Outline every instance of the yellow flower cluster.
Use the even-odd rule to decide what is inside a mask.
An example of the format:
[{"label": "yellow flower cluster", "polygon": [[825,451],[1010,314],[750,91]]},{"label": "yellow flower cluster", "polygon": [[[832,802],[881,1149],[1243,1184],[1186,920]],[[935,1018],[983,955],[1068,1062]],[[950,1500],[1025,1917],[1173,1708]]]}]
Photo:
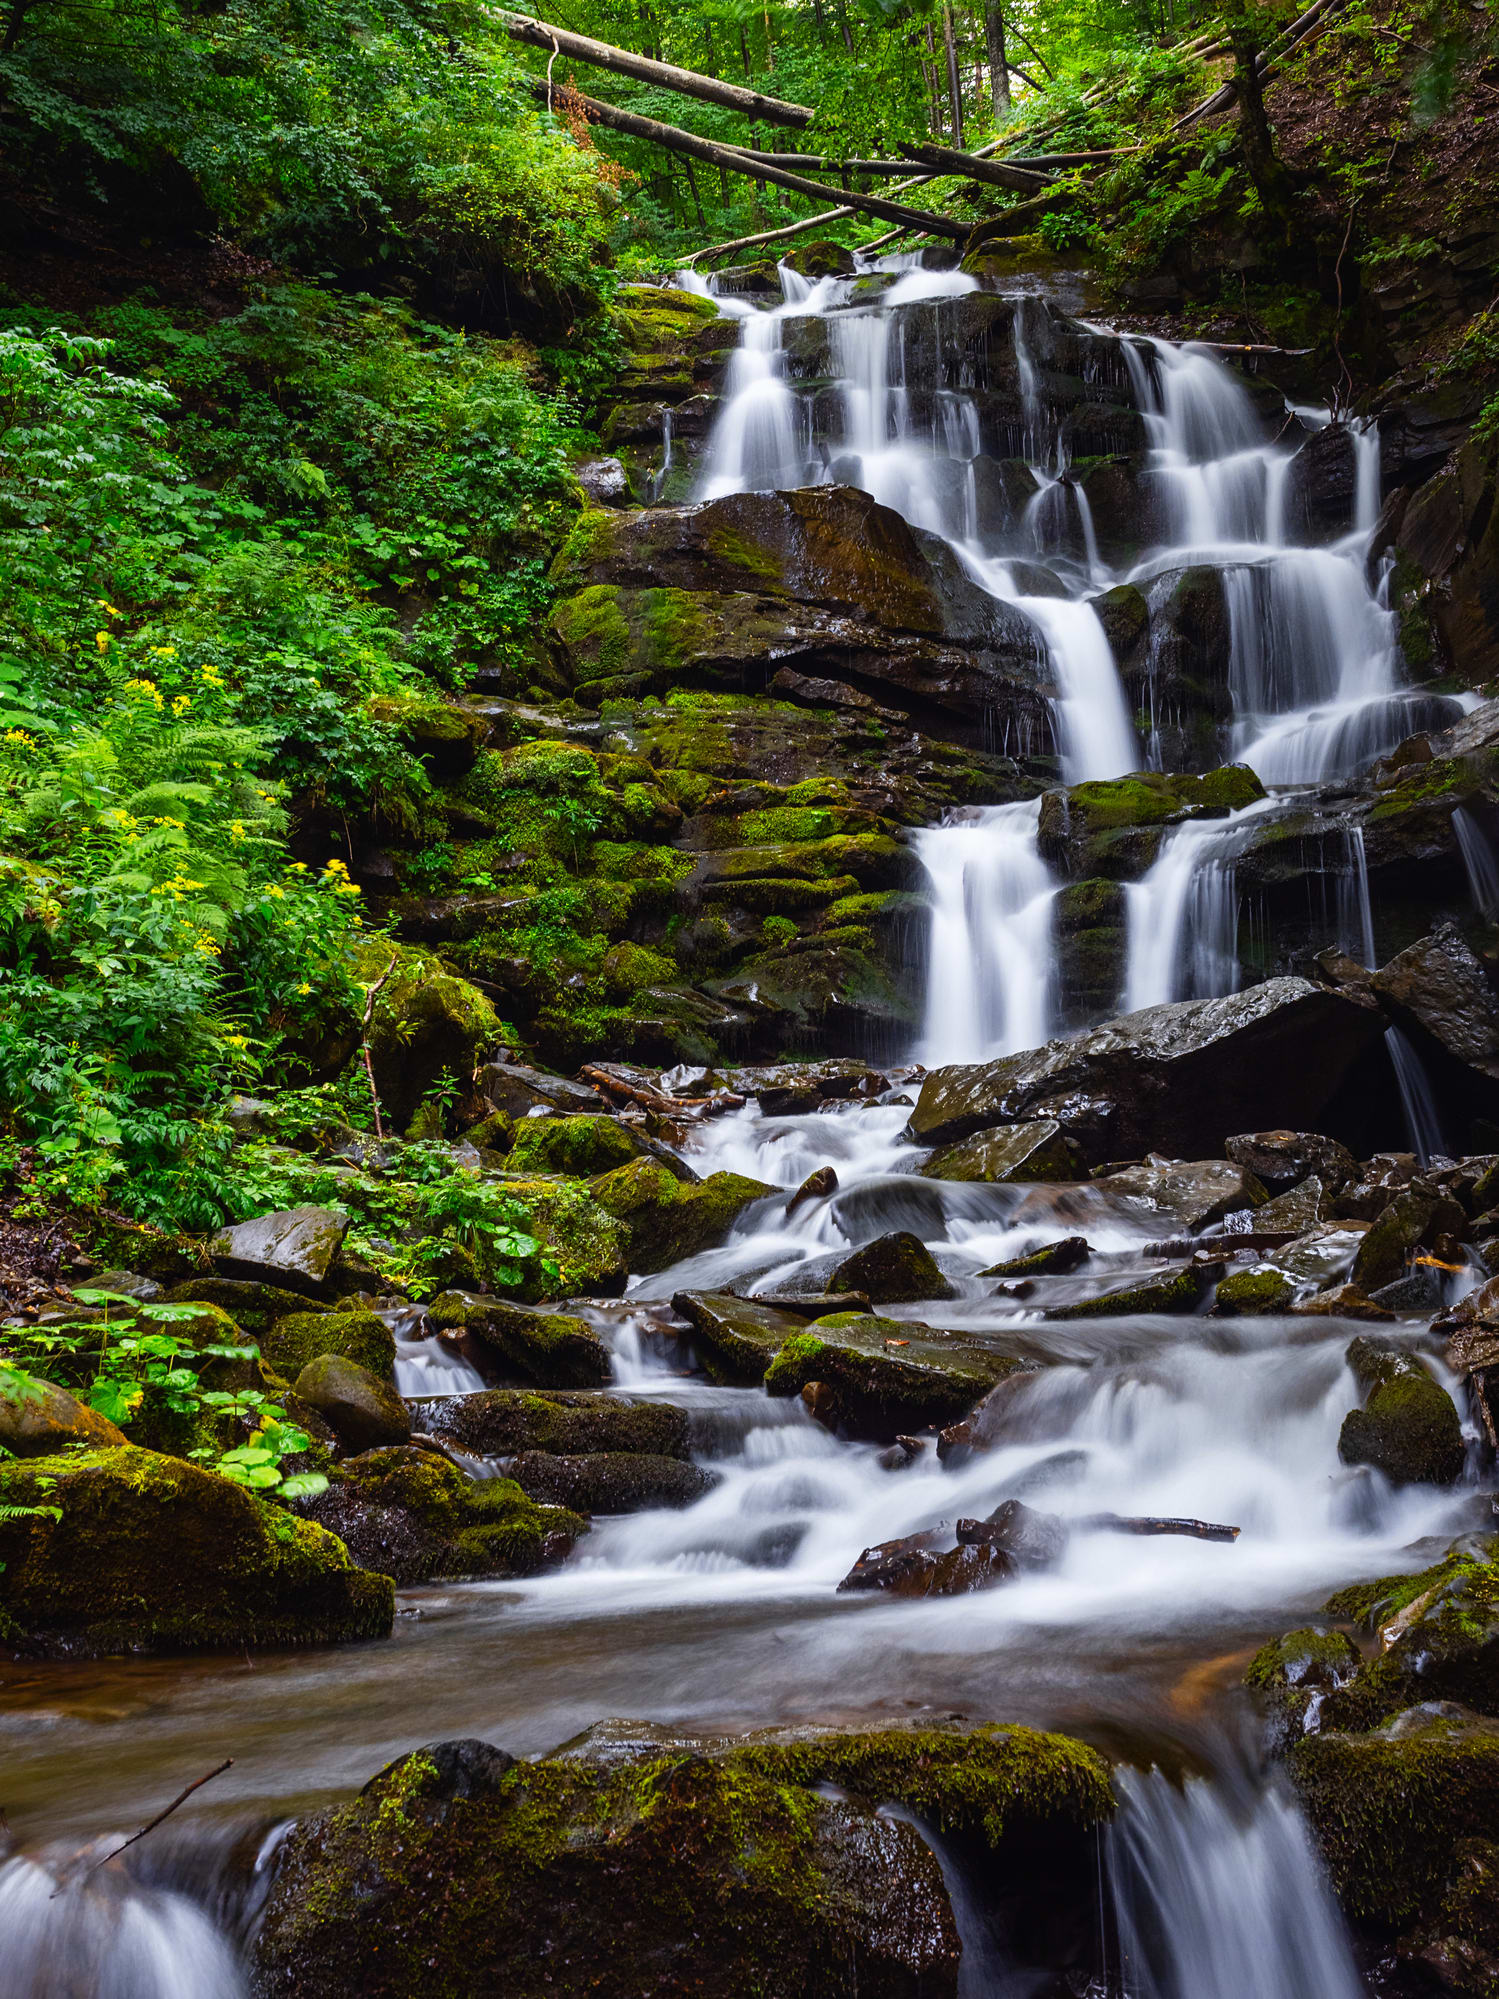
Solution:
[{"label": "yellow flower cluster", "polygon": [[339,894],[357,896],[361,893],[359,887],[348,878],[348,869],[344,863],[336,859],[331,859],[326,865],[324,871],[324,882]]},{"label": "yellow flower cluster", "polygon": [[178,649],[173,645],[166,645],[154,646],[149,649],[152,657],[167,660],[176,659]]},{"label": "yellow flower cluster", "polygon": [[193,948],[198,955],[206,960],[220,957],[221,947],[207,930],[198,929],[195,934]]},{"label": "yellow flower cluster", "polygon": [[206,885],[199,881],[192,880],[180,872],[152,889],[152,894],[170,894],[174,900],[180,903],[189,895],[203,890]]},{"label": "yellow flower cluster", "polygon": [[200,673],[200,677],[203,683],[211,688],[223,689],[224,683],[216,668],[212,664],[202,666]]},{"label": "yellow flower cluster", "polygon": [[112,618],[119,619],[123,617],[124,613],[105,600],[95,600],[96,607]]},{"label": "yellow flower cluster", "polygon": [[228,1033],[223,1036],[224,1044],[239,1051],[248,1050],[249,1044],[247,1037],[234,1033]]},{"label": "yellow flower cluster", "polygon": [[172,704],[172,711],[175,717],[181,718],[191,707],[191,698],[185,694],[181,694],[173,698]]},{"label": "yellow flower cluster", "polygon": [[159,711],[164,706],[163,699],[155,683],[151,680],[137,677],[127,680],[124,685],[124,691],[152,701]]},{"label": "yellow flower cluster", "polygon": [[27,752],[35,751],[37,745],[35,739],[24,730],[19,728],[11,728],[4,732],[3,740],[6,745],[15,750]]}]

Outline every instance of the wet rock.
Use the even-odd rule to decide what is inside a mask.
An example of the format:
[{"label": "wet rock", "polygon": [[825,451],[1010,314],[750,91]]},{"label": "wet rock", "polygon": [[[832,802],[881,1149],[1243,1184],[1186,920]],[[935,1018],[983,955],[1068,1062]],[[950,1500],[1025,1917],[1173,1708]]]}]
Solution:
[{"label": "wet rock", "polygon": [[512,1146],[506,1163],[507,1171],[563,1174],[574,1177],[591,1178],[628,1163],[648,1150],[631,1130],[613,1116],[570,1114],[561,1116],[523,1117],[515,1126]]},{"label": "wet rock", "polygon": [[1439,1904],[1424,1920],[1416,1933],[1400,1940],[1398,1956],[1434,1978],[1442,1990],[1478,1998],[1499,1989],[1499,1846],[1489,1839],[1459,1840],[1453,1848]]},{"label": "wet rock", "polygon": [[955,1527],[958,1544],[991,1546],[1008,1554],[1019,1569],[1042,1570],[1054,1567],[1065,1554],[1069,1538],[1068,1526],[1059,1516],[1036,1511],[1014,1497],[1001,1502],[984,1520],[959,1519]]},{"label": "wet rock", "polygon": [[1337,1194],[1332,1203],[1332,1214],[1337,1218],[1372,1223],[1386,1208],[1396,1193],[1409,1186],[1417,1171],[1417,1162],[1413,1154],[1377,1154],[1357,1168],[1357,1177]]},{"label": "wet rock", "polygon": [[308,1206],[264,1215],[223,1230],[210,1241],[209,1249],[215,1265],[226,1277],[263,1283],[314,1297],[321,1296],[348,1227],[348,1216],[339,1211]]},{"label": "wet rock", "polygon": [[948,1548],[951,1536],[941,1529],[866,1548],[854,1566],[837,1586],[839,1593],[872,1590],[898,1597],[919,1598],[964,1594],[1008,1581],[1018,1572],[1019,1563],[1004,1548],[987,1542]]},{"label": "wet rock", "polygon": [[1328,1193],[1335,1193],[1355,1178],[1356,1164],[1350,1151],[1337,1141],[1316,1133],[1285,1131],[1267,1131],[1230,1136],[1224,1143],[1225,1156],[1261,1181],[1271,1195],[1282,1195],[1314,1174]]},{"label": "wet rock", "polygon": [[555,1990],[561,1969],[568,1988],[619,1999],[651,1989],[730,1999],[749,1990],[811,1992],[825,1982],[830,1964],[867,1999],[952,1999],[960,1948],[938,1863],[913,1827],[846,1798],[832,1799],[798,1785],[782,1766],[767,1778],[749,1753],[720,1759],[681,1750],[595,1763],[575,1758],[519,1764],[484,1745],[435,1745],[392,1763],[352,1802],[301,1820],[286,1839],[255,1951],[260,1990],[317,1993],[320,1999],[406,1999],[419,1989],[472,1999],[500,1991],[527,1999]]},{"label": "wet rock", "polygon": [[628,506],[631,497],[628,475],[619,457],[597,456],[581,460],[572,469],[589,502],[601,506]]},{"label": "wet rock", "polygon": [[500,1060],[484,1063],[476,1070],[473,1080],[477,1094],[494,1112],[502,1112],[516,1123],[526,1118],[535,1107],[552,1114],[600,1114],[607,1108],[596,1089],[513,1061]]},{"label": "wet rock", "polygon": [[162,1652],[322,1643],[389,1635],[395,1608],[390,1580],[355,1569],[341,1543],[316,1525],[296,1519],[227,1479],[180,1459],[126,1446],[74,1455],[0,1462],[0,1507],[42,1507],[58,1512],[0,1521],[0,1610],[5,1616],[5,1644],[30,1656],[89,1658],[124,1652]]},{"label": "wet rock", "polygon": [[1443,1284],[1439,1272],[1429,1267],[1418,1267],[1406,1276],[1378,1288],[1370,1293],[1372,1300],[1401,1317],[1428,1318],[1441,1307],[1443,1300]]},{"label": "wet rock", "polygon": [[1010,1440],[1013,1406],[1024,1390],[1026,1384],[1039,1371],[1034,1366],[1022,1364],[1000,1382],[961,1420],[942,1428],[937,1439],[937,1454],[940,1461],[954,1468],[964,1463],[973,1453],[990,1450]]},{"label": "wet rock", "polygon": [[395,1341],[388,1324],[371,1311],[304,1312],[275,1319],[260,1339],[261,1352],[268,1365],[289,1379],[294,1379],[318,1356],[333,1355],[348,1360],[394,1389]]},{"label": "wet rock", "polygon": [[1430,1037],[1452,1059],[1488,1082],[1499,1082],[1499,1005],[1478,959],[1454,924],[1446,923],[1399,954],[1373,975],[1372,988],[1398,1024]]},{"label": "wet rock", "polygon": [[381,940],[363,946],[355,970],[372,988],[380,981],[365,1037],[378,1091],[390,1123],[403,1132],[435,1083],[448,1079],[464,1086],[501,1038],[500,1022],[492,1003],[477,987],[452,972],[429,953]]},{"label": "wet rock", "polygon": [[558,1312],[526,1309],[486,1295],[451,1291],[440,1294],[427,1309],[428,1323],[436,1333],[460,1332],[481,1341],[508,1367],[544,1389],[594,1388],[612,1379],[612,1364],[607,1347],[586,1321]]},{"label": "wet rock", "polygon": [[1284,1312],[1295,1296],[1296,1285],[1284,1273],[1272,1267],[1232,1271],[1219,1282],[1213,1306],[1214,1316],[1248,1316]]},{"label": "wet rock", "polygon": [[1256,1208],[1264,1202],[1267,1192],[1252,1172],[1235,1164],[1212,1160],[1193,1162],[1168,1161],[1154,1157],[1145,1164],[1099,1177],[1095,1183],[1101,1190],[1118,1197],[1149,1204],[1150,1208],[1170,1214],[1186,1231],[1195,1232],[1236,1212]]},{"label": "wet rock", "polygon": [[810,1172],[787,1201],[785,1212],[789,1216],[808,1201],[830,1197],[838,1188],[838,1178],[835,1168],[825,1165]]},{"label": "wet rock", "polygon": [[684,1508],[700,1498],[718,1482],[713,1474],[678,1458],[639,1452],[597,1452],[578,1455],[537,1451],[521,1453],[509,1462],[508,1474],[531,1498],[583,1513],[620,1514],[654,1508]]},{"label": "wet rock", "polygon": [[411,1436],[411,1423],[405,1404],[385,1382],[354,1362],[336,1354],[324,1353],[309,1361],[296,1376],[294,1392],[299,1401],[313,1409],[328,1422],[345,1448],[359,1453],[383,1445],[405,1444]]},{"label": "wet rock", "polygon": [[1333,422],[1312,433],[1293,455],[1288,469],[1285,502],[1288,522],[1294,522],[1301,535],[1320,540],[1335,539],[1353,527],[1357,478],[1355,445],[1352,431],[1343,422]]},{"label": "wet rock", "polygon": [[980,1132],[958,1143],[940,1148],[918,1169],[923,1176],[939,1180],[999,1182],[1041,1182],[1070,1181],[1079,1177],[1075,1155],[1060,1126],[1052,1119]]},{"label": "wet rock", "polygon": [[100,1449],[127,1444],[128,1439],[114,1423],[52,1382],[38,1382],[35,1392],[22,1393],[10,1386],[8,1378],[0,1374],[0,1450],[16,1458],[51,1456],[73,1447]]},{"label": "wet rock", "polygon": [[1206,1284],[1212,1280],[1208,1271],[1193,1262],[1107,1290],[1094,1297],[1047,1309],[1042,1316],[1056,1321],[1153,1313],[1177,1313],[1194,1311],[1200,1301]]},{"label": "wet rock", "polygon": [[859,1435],[882,1438],[955,1421],[1001,1380],[1020,1369],[1021,1362],[996,1354],[959,1334],[946,1333],[919,1323],[859,1314],[837,1314],[814,1322],[785,1341],[766,1376],[766,1389],[773,1395],[799,1394],[807,1382],[822,1382],[831,1400],[824,1417]]},{"label": "wet rock", "polygon": [[817,278],[828,276],[853,276],[855,269],[853,254],[843,245],[824,239],[817,239],[788,251],[784,260],[789,267],[808,277]]},{"label": "wet rock", "polygon": [[325,1307],[314,1307],[306,1295],[274,1284],[229,1278],[197,1277],[167,1290],[165,1297],[168,1303],[200,1302],[214,1305],[226,1313],[255,1341],[262,1344],[269,1330],[278,1320]]},{"label": "wet rock", "polygon": [[1354,1002],[1299,978],[1272,979],[1231,997],[1148,1008],[1067,1040],[990,1063],[939,1068],[926,1077],[909,1127],[915,1142],[929,1145],[955,1141],[975,1131],[1053,1115],[1091,1163],[1142,1156],[1151,1148],[1184,1159],[1207,1157],[1244,1124],[1249,1109],[1282,1111],[1286,1123],[1309,1121],[1291,1113],[1320,1113],[1381,1037],[1379,1017]]},{"label": "wet rock", "polygon": [[1366,1398],[1364,1408],[1348,1413],[1339,1436],[1339,1457],[1346,1464],[1369,1464],[1397,1483],[1453,1484],[1461,1475],[1465,1456],[1460,1420],[1451,1399],[1416,1359],[1402,1350],[1381,1348],[1361,1337],[1350,1344],[1346,1358]]},{"label": "wet rock", "polygon": [[1006,1278],[1068,1273],[1082,1266],[1092,1253],[1086,1238],[1070,1235],[1015,1258],[991,1266],[979,1274],[986,1277]]},{"label": "wet rock", "polygon": [[803,1329],[804,1321],[799,1315],[727,1293],[678,1292],[672,1299],[672,1309],[690,1322],[695,1332],[694,1346],[708,1371],[715,1379],[743,1385],[759,1385],[784,1342]]},{"label": "wet rock", "polygon": [[1388,1308],[1373,1301],[1358,1286],[1348,1283],[1318,1291],[1310,1296],[1298,1299],[1291,1309],[1296,1315],[1347,1318],[1364,1321],[1390,1321],[1395,1315]]},{"label": "wet rock", "polygon": [[1459,1203],[1414,1185],[1403,1190],[1385,1207],[1363,1238],[1353,1264],[1352,1282],[1369,1293],[1406,1275],[1408,1260],[1420,1245],[1433,1243],[1441,1234],[1464,1231],[1467,1219]]},{"label": "wet rock", "polygon": [[1294,1236],[1305,1233],[1323,1220],[1327,1194],[1322,1180],[1313,1174],[1289,1189],[1273,1197],[1256,1210],[1254,1221],[1256,1233],[1289,1232]]},{"label": "wet rock", "polygon": [[296,1511],[337,1535],[359,1566],[392,1577],[399,1587],[441,1578],[524,1576],[563,1559],[588,1525],[575,1514],[557,1507],[537,1506],[511,1478],[471,1482],[441,1455],[408,1445],[370,1450],[333,1468],[326,1492],[298,1503]]},{"label": "wet rock", "polygon": [[944,1277],[921,1239],[909,1232],[899,1230],[868,1243],[838,1264],[828,1280],[829,1289],[863,1293],[874,1305],[952,1298],[954,1286]]},{"label": "wet rock", "polygon": [[685,1460],[690,1454],[688,1423],[684,1411],[655,1398],[634,1400],[601,1392],[542,1392],[494,1389],[418,1406],[421,1423],[465,1451],[481,1456],[508,1457],[544,1451],[563,1455],[636,1452]]},{"label": "wet rock", "polygon": [[696,1185],[685,1186],[655,1160],[641,1158],[588,1183],[598,1205],[625,1224],[630,1238],[629,1259],[631,1271],[644,1274],[662,1270],[723,1241],[744,1209],[755,1201],[780,1191],[767,1184],[730,1172],[715,1173]]},{"label": "wet rock", "polygon": [[1165,827],[1190,820],[1221,817],[1264,796],[1263,786],[1247,766],[1230,764],[1199,776],[1144,772],[1107,780],[1092,780],[1043,795],[1038,826],[1038,845],[1043,856],[1073,880],[1096,878],[1119,881],[1138,879],[1158,856]]},{"label": "wet rock", "polygon": [[786,1063],[734,1068],[726,1072],[730,1089],[743,1096],[753,1097],[766,1116],[796,1115],[814,1110],[822,1103],[832,1101],[869,1100],[879,1096],[887,1086],[886,1075],[857,1059],[831,1059],[819,1062]]},{"label": "wet rock", "polygon": [[1245,1673],[1245,1683],[1259,1695],[1275,1721],[1275,1747],[1282,1748],[1301,1735],[1317,1729],[1324,1694],[1350,1684],[1362,1666],[1362,1653],[1345,1632],[1323,1627],[1305,1627],[1262,1646]]}]

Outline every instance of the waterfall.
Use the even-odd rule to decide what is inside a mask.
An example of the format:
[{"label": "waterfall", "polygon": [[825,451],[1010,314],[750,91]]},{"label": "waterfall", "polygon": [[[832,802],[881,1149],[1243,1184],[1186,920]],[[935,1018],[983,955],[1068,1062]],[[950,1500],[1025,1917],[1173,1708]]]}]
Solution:
[{"label": "waterfall", "polygon": [[1399,1092],[1407,1134],[1412,1149],[1423,1169],[1436,1156],[1445,1154],[1447,1149],[1431,1081],[1416,1049],[1401,1029],[1391,1024],[1384,1036]]},{"label": "waterfall", "polygon": [[1485,829],[1467,806],[1458,806],[1452,813],[1451,823],[1467,876],[1472,904],[1479,914],[1492,921],[1499,917],[1499,858]]},{"label": "waterfall", "polygon": [[1192,1778],[1179,1788],[1159,1773],[1122,1772],[1115,1779],[1123,1802],[1109,1837],[1109,1869],[1115,1895],[1123,1989],[1126,1999],[1361,1999],[1364,1989],[1310,1838],[1288,1789],[1280,1779],[1232,1788],[1225,1779]]}]

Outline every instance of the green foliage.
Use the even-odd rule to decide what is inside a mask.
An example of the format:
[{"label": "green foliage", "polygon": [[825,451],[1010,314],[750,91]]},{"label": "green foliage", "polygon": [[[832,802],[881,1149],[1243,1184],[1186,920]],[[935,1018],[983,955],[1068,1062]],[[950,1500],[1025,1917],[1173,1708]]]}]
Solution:
[{"label": "green foliage", "polygon": [[[288,1473],[283,1467],[285,1459],[307,1452],[312,1442],[306,1431],[287,1420],[284,1410],[257,1395],[234,1398],[236,1415],[253,1407],[257,1425],[246,1443],[223,1453],[212,1468],[234,1482],[279,1500],[317,1496],[329,1487],[325,1474],[314,1472]],[[210,1406],[220,1399],[210,1394],[203,1399]]]}]

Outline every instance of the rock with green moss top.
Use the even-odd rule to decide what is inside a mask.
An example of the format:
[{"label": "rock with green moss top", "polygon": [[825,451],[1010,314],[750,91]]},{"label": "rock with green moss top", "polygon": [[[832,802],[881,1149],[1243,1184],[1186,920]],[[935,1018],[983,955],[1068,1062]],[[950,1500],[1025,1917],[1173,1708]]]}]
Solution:
[{"label": "rock with green moss top", "polygon": [[1375,1350],[1369,1341],[1359,1340],[1349,1350],[1350,1363],[1368,1392],[1365,1405],[1348,1413],[1339,1435],[1338,1454],[1344,1464],[1372,1466],[1396,1483],[1453,1484],[1461,1475],[1466,1455],[1459,1417],[1451,1398],[1415,1358],[1399,1350]]},{"label": "rock with green moss top", "polygon": [[952,1999],[961,1951],[939,1866],[913,1826],[709,1755],[674,1752],[593,1764],[574,1757],[523,1764],[487,1744],[473,1742],[435,1744],[390,1764],[352,1802],[301,1820],[285,1841],[255,1950],[257,1990],[317,1993],[320,1999],[407,1999],[418,1990],[451,1999],[542,1999],[564,1988],[606,1999],[635,1999],[644,1991],[733,1999],[752,1994],[858,1991],[862,1999]]},{"label": "rock with green moss top", "polygon": [[728,1292],[705,1293],[683,1291],[673,1295],[672,1308],[692,1325],[694,1350],[712,1379],[749,1387],[761,1383],[774,1359],[787,1340],[803,1330],[806,1320],[774,1307],[738,1297]]},{"label": "rock with green moss top", "polygon": [[615,1117],[584,1116],[525,1118],[516,1125],[507,1167],[510,1171],[565,1174],[577,1178],[594,1177],[626,1164],[644,1150],[631,1131]]},{"label": "rock with green moss top", "polygon": [[1110,780],[1089,781],[1043,796],[1037,837],[1042,855],[1072,879],[1133,880],[1146,871],[1158,854],[1164,828],[1181,821],[1224,816],[1265,796],[1263,784],[1246,765],[1229,765],[1199,776],[1141,772]]},{"label": "rock with green moss top", "polygon": [[0,1450],[16,1458],[48,1457],[74,1447],[100,1449],[127,1444],[127,1437],[112,1421],[51,1382],[38,1383],[36,1392],[21,1393],[13,1378],[0,1373]]},{"label": "rock with green moss top", "polygon": [[1350,1280],[1369,1295],[1405,1276],[1409,1259],[1421,1242],[1434,1242],[1441,1233],[1466,1233],[1467,1217],[1457,1201],[1409,1186],[1395,1195],[1362,1238],[1354,1262]]},{"label": "rock with green moss top", "polygon": [[1282,1747],[1316,1724],[1325,1695],[1349,1684],[1362,1666],[1362,1655],[1347,1633],[1323,1627],[1304,1627],[1266,1644],[1254,1657],[1245,1673],[1245,1683],[1261,1697],[1274,1720],[1277,1745]]},{"label": "rock with green moss top", "polygon": [[1232,1271],[1219,1282],[1212,1309],[1216,1316],[1249,1316],[1278,1313],[1287,1309],[1295,1296],[1296,1285],[1284,1272],[1268,1266],[1261,1266],[1253,1269]]},{"label": "rock with green moss top", "polygon": [[715,1475],[681,1459],[641,1452],[598,1452],[574,1454],[530,1450],[519,1454],[509,1461],[508,1474],[531,1498],[584,1513],[620,1514],[655,1508],[685,1508],[704,1496],[718,1482]]},{"label": "rock with green moss top", "polygon": [[715,1173],[697,1184],[685,1185],[655,1158],[640,1158],[589,1183],[594,1200],[628,1229],[630,1270],[650,1274],[716,1245],[726,1237],[737,1218],[753,1202],[778,1191],[770,1185],[731,1172]]},{"label": "rock with green moss top", "polygon": [[1142,1314],[1181,1313],[1195,1311],[1211,1274],[1191,1263],[1109,1289],[1090,1298],[1046,1309],[1044,1316],[1049,1319],[1069,1320]]},{"label": "rock with green moss top", "polygon": [[1434,1977],[1441,1989],[1471,1999],[1490,1999],[1499,1989],[1499,1847],[1491,1838],[1459,1840],[1454,1847],[1438,1905],[1425,1911],[1418,1931],[1400,1941],[1398,1954],[1403,1961],[1417,1965]]},{"label": "rock with green moss top", "polygon": [[366,1038],[377,1087],[389,1122],[403,1131],[433,1085],[449,1079],[464,1085],[501,1037],[500,1021],[490,1000],[475,986],[451,971],[434,956],[382,938],[363,943],[356,957],[356,977],[371,987],[380,981]]},{"label": "rock with green moss top", "polygon": [[954,1286],[945,1278],[921,1238],[908,1231],[895,1231],[867,1243],[837,1265],[829,1277],[827,1289],[835,1293],[861,1293],[873,1303],[882,1304],[947,1299],[955,1295]]},{"label": "rock with green moss top", "polygon": [[689,1425],[683,1410],[654,1398],[635,1400],[598,1392],[540,1392],[493,1389],[419,1406],[422,1421],[435,1432],[475,1455],[506,1457],[539,1450],[563,1455],[636,1452],[685,1460],[690,1456]]},{"label": "rock with green moss top", "polygon": [[607,1347],[589,1325],[577,1317],[556,1312],[526,1309],[489,1296],[452,1291],[439,1295],[428,1308],[428,1321],[436,1332],[463,1332],[483,1342],[506,1366],[543,1388],[590,1388],[610,1380],[613,1369]]},{"label": "rock with green moss top", "polygon": [[327,1491],[298,1503],[298,1511],[336,1534],[359,1566],[391,1576],[401,1586],[439,1578],[526,1576],[564,1560],[588,1523],[566,1507],[539,1505],[510,1478],[470,1482],[444,1456],[410,1445],[372,1449],[332,1469]]},{"label": "rock with green moss top", "polygon": [[169,1289],[164,1296],[169,1303],[203,1302],[216,1306],[236,1322],[253,1341],[261,1343],[275,1321],[294,1315],[304,1315],[316,1308],[306,1295],[271,1283],[249,1280],[200,1276]]},{"label": "rock with green moss top", "polygon": [[410,1438],[411,1424],[405,1404],[389,1384],[355,1362],[337,1353],[322,1353],[307,1363],[296,1377],[293,1391],[299,1402],[316,1411],[328,1423],[344,1447],[358,1453],[378,1446],[403,1444]]},{"label": "rock with green moss top", "polygon": [[1069,1181],[1080,1177],[1076,1157],[1059,1124],[1049,1119],[983,1131],[955,1144],[939,1148],[919,1169],[922,1175],[939,1180],[1007,1183]]},{"label": "rock with green moss top", "polygon": [[393,729],[432,772],[439,777],[460,776],[472,766],[487,734],[488,722],[485,716],[438,698],[407,695],[376,696],[367,706],[372,718]]},{"label": "rock with green moss top", "polygon": [[503,1182],[506,1194],[513,1196],[524,1211],[530,1231],[541,1241],[544,1255],[556,1263],[556,1281],[529,1281],[519,1294],[534,1303],[544,1297],[611,1296],[624,1290],[630,1265],[628,1260],[629,1230],[591,1194],[590,1186],[565,1180],[517,1178]]},{"label": "rock with green moss top", "polygon": [[1325,1859],[1337,1897],[1348,1916],[1398,1933],[1438,1907],[1460,1841],[1489,1836],[1499,1819],[1499,1725],[1441,1701],[1408,1708],[1367,1734],[1320,1733],[1304,1737],[1290,1753],[1288,1766]]},{"label": "rock with green moss top", "polygon": [[389,1635],[394,1614],[390,1579],[357,1570],[338,1539],[226,1479],[182,1460],[126,1446],[74,1456],[0,1462],[0,1507],[54,1507],[58,1513],[0,1520],[0,1604],[10,1645],[27,1655],[88,1658],[123,1652],[161,1652],[333,1642]]},{"label": "rock with green moss top", "polygon": [[389,1326],[372,1311],[331,1311],[314,1313],[305,1312],[274,1320],[260,1343],[265,1362],[286,1378],[293,1381],[312,1360],[322,1355],[337,1355],[356,1364],[393,1389],[395,1378],[395,1341]]},{"label": "rock with green moss top", "polygon": [[820,1419],[858,1435],[886,1439],[896,1434],[955,1422],[1003,1379],[1021,1369],[1021,1361],[995,1353],[967,1337],[915,1322],[844,1312],[815,1321],[783,1343],[766,1376],[764,1385],[773,1396],[801,1393]]}]

